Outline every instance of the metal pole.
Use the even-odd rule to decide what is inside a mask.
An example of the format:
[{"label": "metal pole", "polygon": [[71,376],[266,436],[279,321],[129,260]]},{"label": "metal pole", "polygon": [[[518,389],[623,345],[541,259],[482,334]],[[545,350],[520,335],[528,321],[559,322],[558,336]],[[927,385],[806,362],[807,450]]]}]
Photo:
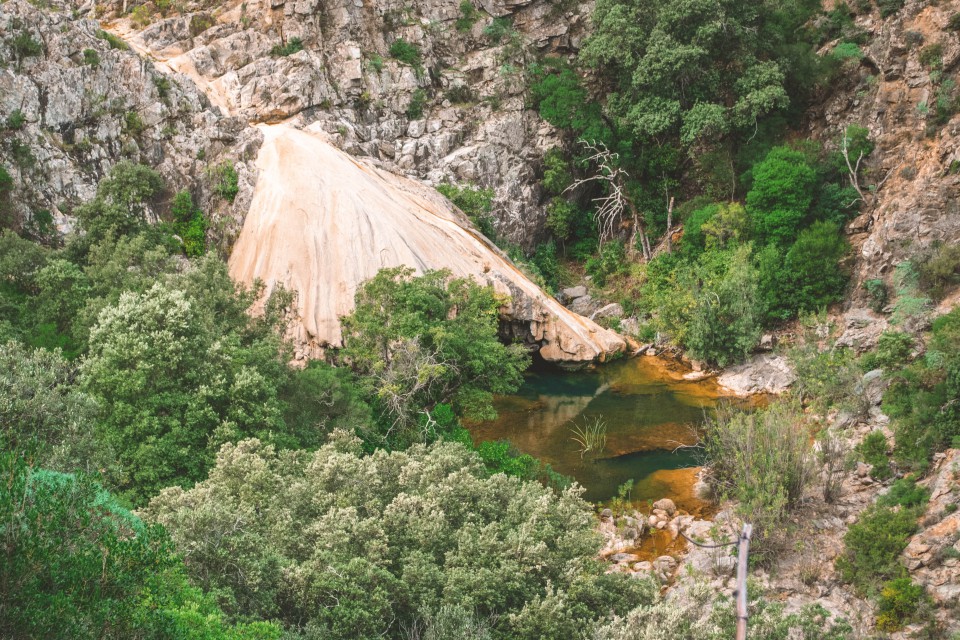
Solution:
[{"label": "metal pole", "polygon": [[749,544],[752,533],[752,524],[745,524],[740,535],[738,549],[737,580],[736,605],[737,612],[736,635],[736,640],[747,640],[747,622],[748,618],[747,597],[747,576]]}]

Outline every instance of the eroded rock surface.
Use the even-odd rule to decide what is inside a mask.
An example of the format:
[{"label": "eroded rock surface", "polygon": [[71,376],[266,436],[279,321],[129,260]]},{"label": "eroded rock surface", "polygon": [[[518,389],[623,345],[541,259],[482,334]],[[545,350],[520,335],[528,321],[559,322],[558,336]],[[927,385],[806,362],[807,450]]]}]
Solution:
[{"label": "eroded rock surface", "polygon": [[279,283],[297,292],[301,324],[296,337],[303,357],[315,355],[320,349],[341,344],[340,317],[353,310],[356,288],[383,268],[407,265],[417,270],[448,269],[457,277],[470,276],[512,297],[503,314],[513,325],[526,327],[520,337],[538,348],[544,360],[561,363],[579,363],[602,359],[626,347],[621,337],[566,309],[524,276],[494,245],[474,230],[468,219],[432,188],[363,163],[331,145],[317,129],[300,130],[286,124],[260,126],[266,138],[257,160],[259,178],[249,213],[230,259],[231,274],[240,281],[264,280],[269,290]]}]

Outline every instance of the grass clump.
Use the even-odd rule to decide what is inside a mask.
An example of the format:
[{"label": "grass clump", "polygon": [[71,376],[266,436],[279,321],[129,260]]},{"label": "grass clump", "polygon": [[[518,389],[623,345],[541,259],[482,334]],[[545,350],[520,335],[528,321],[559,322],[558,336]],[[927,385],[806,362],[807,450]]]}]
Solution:
[{"label": "grass clump", "polygon": [[422,63],[422,55],[418,47],[402,38],[393,41],[389,48],[389,55],[400,62],[416,68],[420,67]]},{"label": "grass clump", "polygon": [[284,44],[279,44],[274,46],[271,50],[271,54],[275,56],[282,57],[288,56],[303,50],[304,46],[300,37],[292,37]]},{"label": "grass clump", "polygon": [[114,35],[104,30],[100,30],[97,35],[108,44],[111,49],[118,50],[128,50],[129,46],[121,39]]}]

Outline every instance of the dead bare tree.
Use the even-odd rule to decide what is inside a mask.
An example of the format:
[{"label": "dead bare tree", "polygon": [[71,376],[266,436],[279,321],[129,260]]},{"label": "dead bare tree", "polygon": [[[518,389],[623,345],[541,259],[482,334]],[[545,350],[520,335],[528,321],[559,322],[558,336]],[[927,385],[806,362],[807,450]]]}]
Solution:
[{"label": "dead bare tree", "polygon": [[597,172],[591,176],[574,181],[565,191],[569,191],[592,182],[605,183],[607,190],[606,194],[592,200],[599,205],[595,213],[595,218],[600,235],[601,244],[612,237],[623,215],[625,209],[629,210],[633,225],[633,236],[630,243],[631,250],[636,244],[636,239],[639,234],[644,259],[648,261],[651,257],[650,243],[641,216],[626,187],[629,175],[625,170],[618,166],[619,154],[610,151],[603,142],[580,140],[580,144],[591,154],[587,161],[597,166]]},{"label": "dead bare tree", "polygon": [[666,248],[667,253],[672,253],[672,217],[674,202],[674,198],[670,196],[667,212]]},{"label": "dead bare tree", "polygon": [[862,189],[859,183],[859,172],[862,161],[864,157],[864,153],[861,149],[855,162],[851,162],[849,145],[850,145],[849,127],[844,128],[843,135],[841,142],[841,152],[848,170],[848,175],[851,186],[855,189],[858,194],[860,201],[865,202],[866,200]]}]

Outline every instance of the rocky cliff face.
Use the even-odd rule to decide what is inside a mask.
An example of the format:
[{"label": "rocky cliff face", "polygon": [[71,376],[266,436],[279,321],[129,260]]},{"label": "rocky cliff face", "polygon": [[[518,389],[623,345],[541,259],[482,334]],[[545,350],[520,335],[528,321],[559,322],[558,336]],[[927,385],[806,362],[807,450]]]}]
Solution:
[{"label": "rocky cliff face", "polygon": [[[101,36],[99,25],[93,20],[78,20],[68,11],[42,10],[26,2],[12,0],[0,6],[0,115],[22,114],[23,122],[0,131],[0,162],[11,174],[14,190],[10,199],[20,218],[28,224],[40,211],[48,211],[64,230],[72,226],[71,207],[94,196],[97,183],[121,158],[154,166],[170,185],[191,189],[196,200],[216,219],[231,224],[247,211],[253,180],[246,162],[256,154],[260,136],[240,119],[224,117],[209,108],[208,100],[189,82],[164,75],[149,61],[113,46]],[[232,161],[238,174],[240,194],[231,204],[215,197],[210,176],[205,168]],[[24,55],[28,39],[40,47],[34,55]]]},{"label": "rocky cliff face", "polygon": [[867,179],[862,182],[867,200],[862,214],[847,227],[856,252],[854,287],[850,297],[854,307],[865,305],[867,295],[860,285],[868,279],[882,278],[891,286],[894,267],[905,260],[919,256],[937,244],[960,243],[960,118],[953,114],[957,98],[956,80],[960,55],[960,33],[948,27],[949,18],[960,10],[960,3],[908,0],[902,10],[884,19],[876,12],[858,17],[856,23],[867,39],[859,65],[853,62],[846,79],[820,107],[810,114],[812,134],[834,144],[849,123],[867,127],[877,147],[867,162]]},{"label": "rocky cliff face", "polygon": [[[436,184],[442,182],[472,183],[495,191],[495,224],[499,234],[514,243],[530,246],[542,235],[544,214],[537,178],[543,151],[556,144],[554,132],[525,105],[525,69],[535,50],[571,51],[581,38],[590,6],[539,0],[489,1],[483,5],[490,16],[456,0],[361,2],[305,0],[239,0],[211,7],[207,2],[186,2],[182,13],[165,18],[156,13],[142,29],[126,19],[113,24],[134,46],[168,65],[194,76],[218,107],[251,122],[276,122],[298,114],[322,126],[334,143],[353,155],[369,157],[389,170]],[[397,40],[409,44],[405,63],[391,56],[390,48]],[[114,2],[111,15],[119,14],[123,5]],[[493,16],[510,17],[493,26]]]},{"label": "rocky cliff face", "polygon": [[[0,25],[44,44],[24,60],[18,59],[11,40],[7,59],[16,63],[0,79],[10,90],[4,94],[5,113],[24,113],[27,121],[7,140],[5,164],[20,162],[15,199],[26,206],[25,219],[35,207],[50,206],[68,226],[70,203],[91,198],[98,181],[115,162],[125,158],[157,167],[171,186],[189,186],[228,244],[239,235],[230,263],[234,276],[248,283],[261,278],[270,288],[281,282],[298,293],[300,320],[296,335],[300,357],[316,356],[323,347],[340,345],[339,317],[351,311],[356,287],[384,267],[407,265],[419,270],[448,268],[455,276],[472,276],[511,296],[510,306],[503,310],[508,330],[550,361],[575,364],[601,359],[626,347],[617,335],[565,309],[522,275],[494,245],[475,231],[469,221],[433,189],[362,162],[335,148],[323,132],[330,119],[305,113],[322,99],[345,67],[308,54],[272,57],[268,52],[236,66],[241,72],[210,73],[212,60],[228,59],[227,50],[246,55],[268,45],[262,33],[242,19],[246,12],[241,6],[237,31],[218,32],[210,41],[220,52],[194,47],[181,55],[165,37],[183,27],[190,33],[197,15],[160,22],[147,35],[131,32],[127,23],[108,25],[109,36],[92,21],[74,21],[63,11],[40,12],[25,2],[0,4]],[[216,168],[226,161],[237,169],[240,195],[230,204],[215,196]],[[275,17],[274,8],[263,6],[263,26]],[[400,79],[416,72],[390,63]],[[284,124],[249,126],[269,119],[284,119]],[[305,90],[308,102],[290,101]],[[315,84],[312,94],[296,78]],[[30,152],[30,163],[22,162],[23,148]],[[419,120],[420,125],[438,131],[429,121]],[[333,142],[344,144],[342,131]],[[388,126],[372,118],[371,125]]]},{"label": "rocky cliff face", "polygon": [[350,156],[330,144],[315,126],[303,131],[285,123],[261,126],[266,138],[257,160],[259,175],[252,203],[230,260],[231,275],[247,284],[259,278],[270,288],[279,283],[298,293],[299,323],[295,342],[300,346],[298,357],[316,356],[322,348],[342,344],[339,318],[353,310],[356,288],[383,268],[407,265],[417,270],[448,269],[456,276],[469,276],[510,296],[510,305],[502,311],[511,324],[523,326],[519,336],[549,361],[563,364],[603,360],[608,354],[624,350],[625,344],[617,335],[564,308],[525,277],[491,242],[472,229],[468,219],[434,190],[419,183],[373,167]]}]

